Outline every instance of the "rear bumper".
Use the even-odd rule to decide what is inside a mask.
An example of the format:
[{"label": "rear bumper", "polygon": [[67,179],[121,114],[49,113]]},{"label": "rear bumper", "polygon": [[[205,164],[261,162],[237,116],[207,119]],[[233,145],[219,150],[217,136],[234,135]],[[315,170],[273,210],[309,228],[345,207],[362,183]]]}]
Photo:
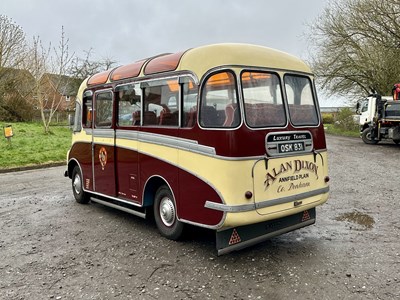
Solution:
[{"label": "rear bumper", "polygon": [[239,250],[256,244],[271,238],[315,223],[316,217],[316,212],[315,208],[313,208],[296,214],[272,220],[259,223],[231,228],[216,232],[216,245],[219,256],[230,252]]}]

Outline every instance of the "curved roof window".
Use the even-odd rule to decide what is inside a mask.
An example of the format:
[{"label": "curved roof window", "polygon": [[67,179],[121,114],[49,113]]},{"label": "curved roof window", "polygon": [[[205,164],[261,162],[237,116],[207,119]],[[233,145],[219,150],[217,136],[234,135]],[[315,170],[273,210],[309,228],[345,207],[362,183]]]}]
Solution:
[{"label": "curved roof window", "polygon": [[112,71],[113,70],[109,70],[102,72],[92,75],[88,80],[87,84],[90,85],[94,85],[103,84],[107,82],[109,75]]},{"label": "curved roof window", "polygon": [[121,80],[124,79],[136,77],[139,75],[142,67],[146,61],[147,60],[142,60],[130,64],[121,66],[117,68],[112,72],[111,77],[111,81]]},{"label": "curved roof window", "polygon": [[164,72],[171,71],[175,70],[179,64],[181,58],[185,52],[178,52],[178,53],[162,55],[163,56],[158,56],[150,60],[146,65],[144,70],[144,74],[147,75]]}]

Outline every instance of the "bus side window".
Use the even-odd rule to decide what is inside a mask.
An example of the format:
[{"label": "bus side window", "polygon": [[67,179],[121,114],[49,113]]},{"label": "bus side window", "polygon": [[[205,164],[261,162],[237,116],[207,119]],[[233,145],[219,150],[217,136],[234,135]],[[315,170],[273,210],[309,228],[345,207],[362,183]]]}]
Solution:
[{"label": "bus side window", "polygon": [[144,90],[144,94],[143,117],[143,125],[157,125],[157,116],[158,118],[162,109],[162,108],[160,104],[161,100],[161,88],[160,86],[157,86],[153,87],[146,87]]},{"label": "bus side window", "polygon": [[225,128],[230,128],[237,127],[240,123],[240,117],[235,77],[233,73],[228,71],[217,73],[208,78],[202,90],[200,109],[200,125],[204,127]]},{"label": "bus side window", "polygon": [[141,98],[141,91],[139,87],[136,88],[132,85],[126,85],[124,86],[120,86],[116,88],[116,95],[118,111],[118,118],[117,122],[118,126],[128,127],[132,126],[136,126],[140,125]]},{"label": "bus side window", "polygon": [[182,110],[182,127],[192,127],[196,124],[197,120],[197,101],[198,89],[192,79],[189,79],[189,82],[187,82],[183,83],[183,91],[182,95],[183,99]]},{"label": "bus side window", "polygon": [[144,88],[143,122],[143,125],[170,126],[179,126],[179,107],[178,103],[179,95],[179,85],[177,79],[172,79],[170,80],[166,80],[153,86],[148,86]]},{"label": "bus side window", "polygon": [[82,127],[82,111],[81,105],[78,99],[75,104],[75,113],[73,125],[73,132],[77,132],[81,131]]},{"label": "bus side window", "polygon": [[86,91],[83,96],[83,101],[82,120],[82,124],[84,128],[91,128],[92,126],[92,101],[93,95],[91,91]]},{"label": "bus side window", "polygon": [[112,116],[113,108],[112,110],[113,104],[113,97],[111,92],[107,91],[108,92],[101,92],[95,95],[95,115],[91,117],[94,118],[96,128],[110,128],[112,125]]}]

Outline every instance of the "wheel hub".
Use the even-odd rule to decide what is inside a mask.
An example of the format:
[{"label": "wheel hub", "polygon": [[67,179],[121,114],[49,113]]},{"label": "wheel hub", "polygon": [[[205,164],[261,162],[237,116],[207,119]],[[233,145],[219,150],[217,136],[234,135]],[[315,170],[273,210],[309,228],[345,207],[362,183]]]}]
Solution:
[{"label": "wheel hub", "polygon": [[75,193],[79,195],[81,192],[82,188],[82,184],[80,176],[75,176],[73,183],[73,186]]},{"label": "wheel hub", "polygon": [[173,201],[170,198],[166,197],[165,197],[161,200],[160,205],[160,216],[163,223],[167,226],[172,226],[175,221],[175,209]]}]

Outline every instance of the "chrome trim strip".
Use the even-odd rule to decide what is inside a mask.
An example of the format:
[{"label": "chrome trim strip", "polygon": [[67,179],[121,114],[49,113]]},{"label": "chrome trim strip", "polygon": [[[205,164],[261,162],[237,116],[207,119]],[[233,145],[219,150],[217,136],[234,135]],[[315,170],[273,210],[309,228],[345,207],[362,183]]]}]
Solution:
[{"label": "chrome trim strip", "polygon": [[315,218],[289,227],[284,228],[280,230],[269,233],[249,240],[244,242],[232,245],[218,250],[218,255],[221,255],[226,254],[230,252],[238,250],[257,244],[264,241],[276,236],[295,230],[315,223],[316,219]]},{"label": "chrome trim strip", "polygon": [[[116,138],[126,139],[131,140],[136,140],[140,142],[145,142],[165,146],[172,147],[178,149],[186,150],[212,156],[216,156],[216,151],[214,147],[207,146],[199,144],[198,141],[180,138],[179,137],[163,135],[151,133],[135,131],[117,130],[116,133]],[[132,150],[137,150],[136,148]]]},{"label": "chrome trim strip", "polygon": [[329,192],[329,186],[327,186],[327,187],[316,190],[290,196],[282,198],[267,201],[259,202],[255,204],[256,209],[258,209],[272,206],[286,203],[295,201],[300,200],[311,197],[327,193]]},{"label": "chrome trim strip", "polygon": [[221,226],[224,222],[225,218],[225,213],[224,216],[221,222],[216,225],[206,225],[202,223],[195,222],[184,219],[180,219],[181,222],[184,223],[191,225],[192,225],[203,228],[210,229],[215,229],[213,230],[220,228]]},{"label": "chrome trim strip", "polygon": [[[88,135],[92,135],[93,133],[93,129],[91,128],[86,128],[88,127],[84,128],[80,131],[82,132],[82,131],[86,133]],[[77,133],[79,133],[78,131]]]},{"label": "chrome trim strip", "polygon": [[114,197],[108,195],[93,191],[87,190],[83,190],[93,195],[96,195],[101,196],[108,199],[116,201],[123,203],[124,203],[137,207],[144,207],[139,203],[132,202],[130,201],[124,200]]},{"label": "chrome trim strip", "polygon": [[139,132],[139,140],[144,142],[148,142],[156,144],[174,147],[179,149],[183,149],[195,152],[197,152],[209,155],[216,155],[216,151],[214,147],[207,146],[198,144],[198,142],[196,141],[178,138],[176,137],[171,137],[160,135],[151,134],[143,132]]},{"label": "chrome trim strip", "polygon": [[99,199],[92,197],[91,196],[91,201],[96,202],[105,206],[111,207],[131,214],[139,217],[144,218],[146,217],[146,213],[142,213],[128,208],[111,203]]},{"label": "chrome trim strip", "polygon": [[93,137],[108,138],[114,138],[114,129],[94,129],[93,132]]},{"label": "chrome trim strip", "polygon": [[120,130],[116,130],[116,138],[132,140],[138,140],[138,137],[139,131],[135,130],[124,130],[118,129]]},{"label": "chrome trim strip", "polygon": [[241,212],[245,212],[272,206],[300,200],[314,196],[327,193],[329,190],[329,185],[327,187],[295,195],[276,199],[268,200],[260,202],[248,204],[240,205],[227,205],[219,203],[212,202],[210,201],[206,201],[205,206],[207,208],[225,212],[237,213]]}]

